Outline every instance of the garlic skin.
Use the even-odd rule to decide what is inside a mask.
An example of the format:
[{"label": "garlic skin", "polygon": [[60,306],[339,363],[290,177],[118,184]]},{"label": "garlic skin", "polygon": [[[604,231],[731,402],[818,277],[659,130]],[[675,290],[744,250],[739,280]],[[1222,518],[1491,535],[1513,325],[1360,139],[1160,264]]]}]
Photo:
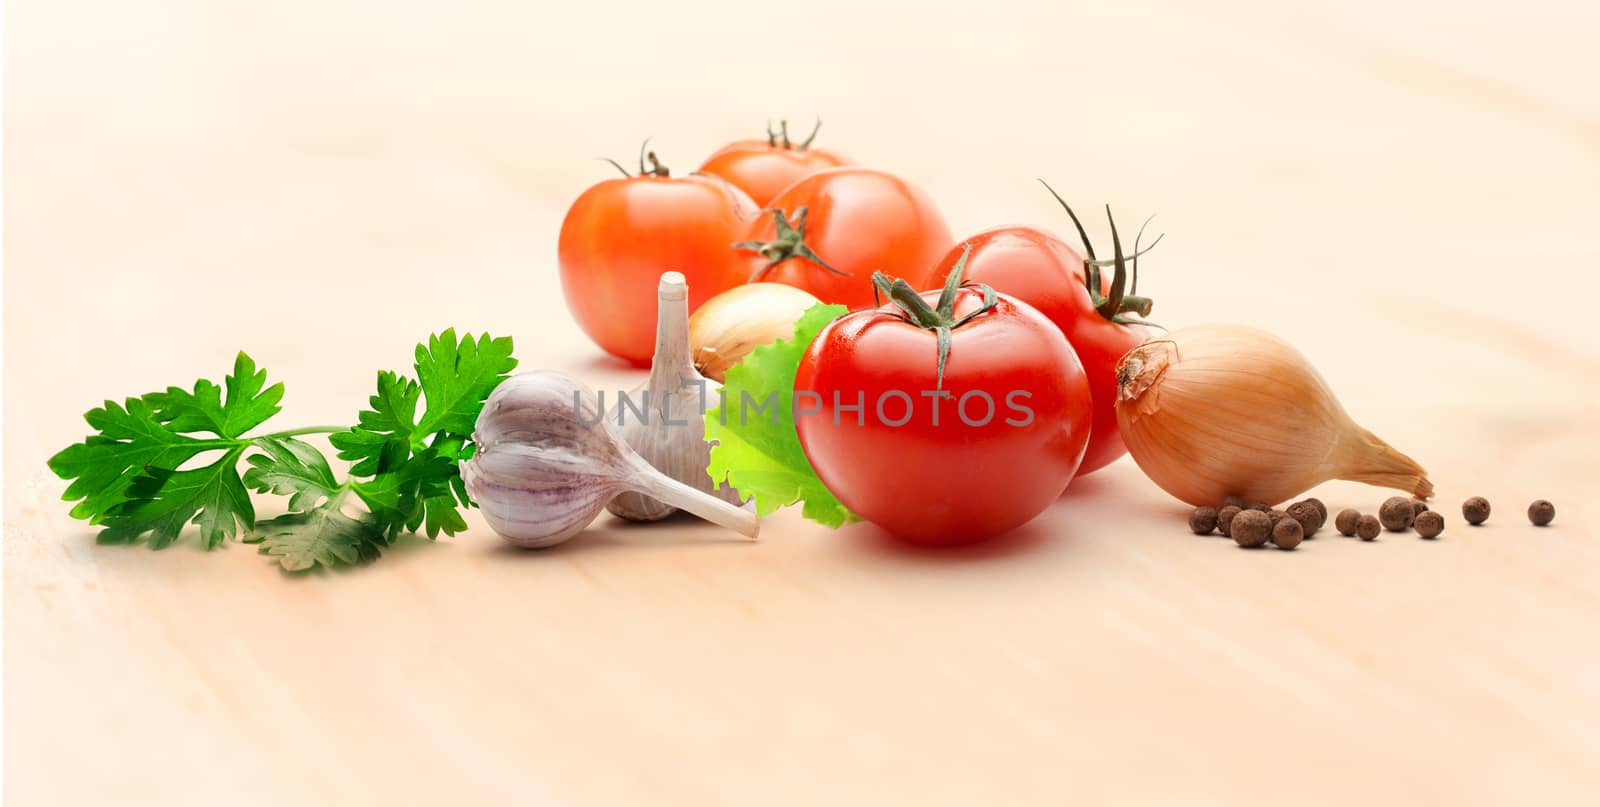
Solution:
[{"label": "garlic skin", "polygon": [[726,370],[736,364],[757,347],[792,336],[795,323],[808,308],[821,303],[818,298],[804,290],[781,283],[757,282],[731,288],[713,297],[697,309],[689,320],[689,338],[695,368],[704,376],[719,383],[725,381]]},{"label": "garlic skin", "polygon": [[1310,363],[1288,343],[1262,330],[1236,325],[1206,325],[1182,329],[1147,341],[1124,356],[1118,366],[1117,419],[1130,453],[1143,471],[1168,493],[1194,506],[1213,506],[1225,496],[1237,495],[1254,502],[1280,503],[1329,479],[1344,479],[1403,490],[1424,499],[1434,491],[1421,466],[1354,422]]},{"label": "garlic skin", "polygon": [[580,382],[553,371],[537,371],[510,376],[492,392],[478,418],[473,436],[475,455],[460,466],[468,492],[494,530],[511,543],[531,549],[559,544],[582,532],[617,493],[638,491],[753,538],[759,533],[759,521],[754,514],[663,475],[628,447],[604,420],[595,393]]},{"label": "garlic skin", "polygon": [[[679,272],[665,272],[658,283],[657,337],[650,375],[644,389],[628,395],[636,407],[644,411],[642,418],[637,410],[623,407],[621,400],[610,416],[626,444],[664,475],[733,504],[740,504],[739,494],[729,485],[717,491],[707,471],[711,447],[705,438],[704,412],[718,402],[720,385],[707,380],[696,371],[691,361],[687,303],[688,291],[685,277]],[[678,508],[633,491],[618,495],[605,506],[614,515],[634,521],[655,521],[673,514]]]}]

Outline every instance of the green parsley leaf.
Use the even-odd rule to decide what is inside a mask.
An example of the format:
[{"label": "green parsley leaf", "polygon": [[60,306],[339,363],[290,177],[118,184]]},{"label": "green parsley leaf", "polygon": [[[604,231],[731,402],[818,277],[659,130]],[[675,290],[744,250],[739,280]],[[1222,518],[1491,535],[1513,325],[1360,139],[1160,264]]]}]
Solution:
[{"label": "green parsley leaf", "polygon": [[329,437],[340,458],[352,462],[351,476],[371,478],[354,483],[353,489],[370,509],[379,528],[391,538],[401,532],[423,530],[430,538],[462,532],[467,524],[457,508],[472,505],[459,474],[459,461],[470,455],[470,435],[485,399],[516,365],[510,339],[467,335],[458,340],[454,329],[447,329],[416,348],[416,381],[391,372],[378,373],[377,393],[369,398],[370,408],[358,414],[358,426]]},{"label": "green parsley leaf", "polygon": [[224,403],[221,388],[209,380],[197,380],[192,392],[171,386],[163,393],[154,393],[145,397],[157,408],[159,419],[175,432],[209,432],[223,438],[236,438],[267,420],[282,409],[278,405],[285,391],[281,382],[265,388],[266,375],[247,354],[240,352],[236,358],[233,372],[226,377],[227,396]]},{"label": "green parsley leaf", "polygon": [[359,413],[357,427],[330,436],[330,443],[337,449],[339,458],[353,462],[350,474],[354,476],[375,476],[391,472],[405,463],[411,452],[417,407],[422,388],[414,381],[389,371],[380,371],[377,376],[377,393],[368,398],[370,408]]},{"label": "green parsley leaf", "polygon": [[[70,515],[108,526],[98,538],[109,543],[132,543],[149,533],[152,548],[169,546],[187,522],[198,523],[207,546],[214,546],[253,524],[253,510],[234,467],[246,443],[237,437],[277,413],[283,385],[265,386],[266,374],[242,351],[225,381],[227,393],[209,379],[197,381],[190,392],[177,387],[128,399],[120,406],[111,401],[85,415],[85,420],[99,432],[51,457],[48,465],[57,475],[73,481],[62,497],[69,501],[82,499]],[[210,450],[223,450],[223,456],[212,464],[182,471],[176,470],[193,457]]]},{"label": "green parsley leaf", "polygon": [[276,557],[284,570],[291,572],[306,571],[319,564],[330,567],[367,562],[378,558],[385,543],[383,532],[366,519],[352,518],[341,511],[336,503],[331,502],[303,513],[290,513],[260,522],[257,526],[261,553]]},{"label": "green parsley leaf", "polygon": [[476,419],[486,398],[517,364],[512,355],[512,340],[508,338],[493,339],[485,333],[475,341],[469,333],[458,344],[453,329],[449,329],[430,338],[426,347],[419,345],[416,351],[416,370],[427,404],[427,412],[418,426],[418,431],[429,434],[443,432],[467,435],[473,431]]},{"label": "green parsley leaf", "polygon": [[203,467],[178,471],[149,465],[128,487],[126,500],[110,508],[104,520],[106,527],[97,538],[103,543],[135,543],[148,532],[150,548],[163,549],[176,541],[186,523],[198,524],[207,548],[212,548],[254,525],[254,509],[250,498],[235,468],[244,447],[227,450],[219,460]]},{"label": "green parsley leaf", "polygon": [[[803,516],[833,528],[858,519],[823,485],[804,454],[793,421],[793,388],[800,359],[814,338],[829,323],[848,312],[844,305],[812,305],[796,323],[793,338],[758,347],[726,372],[721,406],[706,412],[706,439],[714,440],[708,472],[719,487],[725,482],[756,502],[757,514],[764,517],[785,506],[804,501]],[[777,423],[768,416],[749,414],[775,396],[777,404]]]},{"label": "green parsley leaf", "polygon": [[211,442],[176,433],[164,426],[146,398],[128,398],[122,406],[108,400],[104,405],[85,414],[85,419],[98,433],[57,453],[47,463],[60,478],[73,480],[62,496],[67,502],[82,499],[70,512],[73,517],[89,520],[91,524],[102,524],[110,509],[123,501],[135,477],[147,466],[175,468],[200,452],[217,447]]},{"label": "green parsley leaf", "polygon": [[[272,384],[249,356],[241,352],[221,385],[203,378],[188,389],[173,387],[91,410],[84,418],[96,432],[49,459],[50,470],[70,482],[63,498],[76,503],[70,514],[104,526],[99,541],[131,544],[147,538],[151,548],[168,547],[192,523],[209,549],[233,537],[257,544],[290,571],[373,560],[404,531],[424,531],[430,539],[467,528],[459,508],[473,506],[459,473],[459,462],[471,455],[470,433],[484,400],[515,366],[510,338],[458,336],[449,328],[416,347],[416,381],[393,372],[378,373],[377,388],[354,428],[315,427],[248,436],[279,411],[284,385]],[[293,435],[326,433],[341,457],[351,462],[350,478],[341,482],[322,451]],[[288,514],[257,523],[250,491],[288,496]],[[369,510],[356,518],[342,509],[352,492]],[[247,467],[242,478],[237,470],[242,457]],[[198,457],[211,463],[188,468]]]},{"label": "green parsley leaf", "polygon": [[290,437],[261,437],[254,444],[266,453],[250,455],[247,460],[250,467],[243,476],[243,484],[261,493],[269,492],[291,497],[287,507],[292,512],[306,512],[315,507],[320,500],[338,495],[340,487],[328,462],[321,452],[306,442]]}]

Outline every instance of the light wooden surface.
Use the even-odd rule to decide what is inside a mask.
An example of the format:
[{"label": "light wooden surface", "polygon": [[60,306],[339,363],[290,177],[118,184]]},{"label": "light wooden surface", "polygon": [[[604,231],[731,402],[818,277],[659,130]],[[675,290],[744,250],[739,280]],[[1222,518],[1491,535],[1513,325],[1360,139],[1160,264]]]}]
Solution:
[{"label": "light wooden surface", "polygon": [[[1593,3],[1534,0],[1509,6],[1365,0],[1316,7],[1257,0],[859,7],[854,3],[617,6],[609,3],[105,2],[34,0],[6,4],[5,213],[5,788],[6,804],[533,804],[1590,803],[1600,788],[1600,508],[1600,351],[1593,337],[1600,189],[1599,13]],[[677,171],[781,114],[804,121],[823,113],[822,143],[925,184],[960,233],[1009,222],[1067,226],[1032,178],[1044,175],[1085,208],[1109,201],[1128,222],[1155,211],[1167,239],[1144,267],[1160,322],[1249,321],[1283,334],[1313,358],[1358,420],[1429,466],[1451,524],[1443,540],[1317,538],[1295,553],[1249,552],[1186,534],[1180,509],[1126,461],[1074,484],[1062,501],[1013,539],[937,554],[892,546],[863,525],[832,533],[781,513],[754,546],[694,523],[627,529],[608,521],[552,552],[515,552],[482,526],[435,545],[411,539],[374,566],[293,579],[243,545],[207,554],[188,542],[164,552],[94,545],[91,529],[69,519],[44,458],[85,433],[79,414],[101,400],[222,373],[241,347],[288,385],[283,424],[349,422],[380,367],[404,368],[415,340],[443,326],[513,334],[525,367],[561,367],[603,387],[637,380],[589,347],[559,305],[554,240],[565,205],[647,135]],[[1385,492],[1333,484],[1317,491],[1330,505],[1374,507]],[[1492,525],[1466,530],[1455,508],[1474,493],[1494,501]],[[1537,496],[1558,503],[1556,526],[1533,531],[1521,512]]]}]

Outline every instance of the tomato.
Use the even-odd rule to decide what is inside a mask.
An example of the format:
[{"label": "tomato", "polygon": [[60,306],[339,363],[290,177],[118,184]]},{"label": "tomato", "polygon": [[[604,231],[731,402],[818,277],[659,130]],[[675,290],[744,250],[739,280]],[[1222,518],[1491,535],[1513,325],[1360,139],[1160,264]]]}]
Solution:
[{"label": "tomato", "polygon": [[719,178],[702,176],[673,177],[650,155],[642,156],[639,175],[604,181],[589,188],[571,206],[560,230],[558,250],[562,287],[570,311],[588,336],[605,351],[637,365],[649,365],[655,342],[658,279],[663,272],[676,269],[687,277],[691,312],[709,298],[749,279],[748,261],[728,246],[747,232],[759,211],[747,195]]},{"label": "tomato", "polygon": [[[1093,426],[1079,476],[1106,466],[1126,452],[1115,411],[1117,385],[1115,368],[1120,358],[1151,335],[1150,329],[1130,317],[1149,313],[1150,300],[1123,292],[1127,276],[1125,269],[1107,277],[1077,250],[1047,232],[1028,227],[1003,227],[982,232],[967,241],[972,251],[966,259],[967,281],[983,283],[1032,305],[1052,321],[1072,345],[1087,374],[1094,403]],[[945,272],[962,257],[961,249],[952,249],[940,263]],[[1119,238],[1116,246],[1117,262],[1125,264]],[[1085,247],[1094,254],[1084,234]]]},{"label": "tomato", "polygon": [[[923,544],[970,543],[1005,533],[1033,519],[1060,496],[1079,466],[1090,433],[1092,408],[1087,378],[1071,348],[1050,320],[1025,303],[986,288],[948,286],[948,300],[938,292],[916,293],[900,282],[885,306],[844,315],[821,332],[803,355],[795,378],[795,424],[804,452],[823,484],[852,511],[897,537]],[[949,328],[948,349],[941,373],[939,330]]]},{"label": "tomato", "polygon": [[932,273],[936,263],[953,241],[945,220],[926,193],[903,180],[880,171],[846,166],[815,173],[790,186],[768,205],[769,210],[752,224],[746,241],[738,245],[745,257],[751,279],[788,284],[806,290],[823,301],[859,309],[875,305],[871,273],[881,270],[896,273],[916,289],[934,287],[943,276]]},{"label": "tomato", "polygon": [[766,141],[757,139],[736,141],[715,152],[698,170],[720,177],[749,194],[763,208],[782,191],[795,182],[817,171],[851,164],[850,160],[835,152],[811,146],[821,124],[820,119],[811,135],[797,145],[789,141],[786,121],[781,123],[781,133],[773,133],[769,127]]}]

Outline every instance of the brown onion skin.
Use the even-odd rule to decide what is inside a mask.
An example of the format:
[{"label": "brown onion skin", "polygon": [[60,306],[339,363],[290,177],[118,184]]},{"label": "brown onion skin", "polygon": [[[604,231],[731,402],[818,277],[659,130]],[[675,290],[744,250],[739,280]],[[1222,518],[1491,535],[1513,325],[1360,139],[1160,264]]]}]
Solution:
[{"label": "brown onion skin", "polygon": [[1257,329],[1234,325],[1204,325],[1182,329],[1149,340],[1126,355],[1118,366],[1118,420],[1125,444],[1141,469],[1166,492],[1194,506],[1213,505],[1229,494],[1272,504],[1282,503],[1326,480],[1345,479],[1401,489],[1424,499],[1433,492],[1422,467],[1352,421],[1320,375],[1298,351],[1279,338]]}]

